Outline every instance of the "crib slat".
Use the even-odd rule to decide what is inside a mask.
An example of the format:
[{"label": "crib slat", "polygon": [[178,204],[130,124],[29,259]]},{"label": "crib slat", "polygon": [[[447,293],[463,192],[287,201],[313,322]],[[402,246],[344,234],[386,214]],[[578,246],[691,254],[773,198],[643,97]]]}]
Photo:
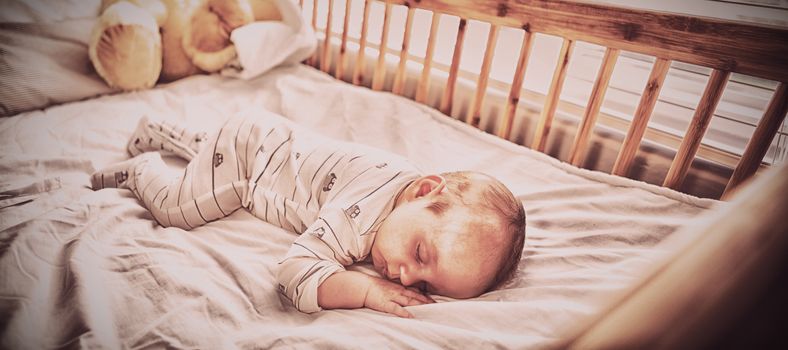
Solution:
[{"label": "crib slat", "polygon": [[372,0],[365,0],[363,13],[361,33],[360,32],[359,49],[358,54],[354,69],[352,81],[353,85],[362,85],[363,79],[363,73],[365,66],[366,59],[365,58],[365,52],[367,41],[367,36],[369,21],[369,14]]},{"label": "crib slat", "polygon": [[[303,8],[303,0],[299,0],[299,16],[300,14],[303,18],[304,17]],[[301,63],[304,64],[309,64],[309,58],[305,58]]]},{"label": "crib slat", "polygon": [[665,78],[670,67],[670,61],[662,58],[657,58],[654,64],[631,123],[622,146],[619,152],[613,167],[612,173],[616,175],[626,176],[638,149],[650,118],[656,103]]},{"label": "crib slat", "polygon": [[[312,5],[312,13],[311,24],[314,31],[317,32],[317,14],[318,0],[313,0]],[[316,49],[312,56],[311,55],[308,59],[308,64],[312,66],[316,66],[317,62],[318,49],[317,51]]]},{"label": "crib slat", "polygon": [[532,42],[532,33],[526,28],[523,34],[524,35],[519,57],[515,73],[507,102],[506,108],[502,119],[499,125],[498,136],[504,139],[509,139],[514,118],[518,105],[523,83],[524,76]]},{"label": "crib slat", "polygon": [[402,92],[406,70],[406,65],[408,57],[411,32],[412,26],[413,16],[415,12],[414,8],[408,6],[402,45],[399,60],[398,67],[396,72],[392,89],[392,92],[396,94],[401,94]]},{"label": "crib slat", "polygon": [[328,0],[328,8],[326,21],[325,36],[323,45],[323,49],[321,61],[321,70],[324,72],[328,72],[330,68],[331,50],[331,38],[332,28],[333,0]]},{"label": "crib slat", "polygon": [[663,186],[676,189],[681,185],[689,169],[699,147],[702,139],[713,115],[729,77],[730,72],[714,69],[711,74],[703,94],[696,109],[692,120],[665,178]]},{"label": "crib slat", "polygon": [[576,166],[580,166],[584,159],[589,137],[596,121],[618,56],[620,51],[617,49],[607,48],[604,55],[603,60],[594,85],[592,89],[588,104],[586,108],[570,151],[570,163]]},{"label": "crib slat", "polygon": [[574,40],[564,39],[558,57],[558,61],[553,74],[551,84],[536,129],[534,140],[532,142],[531,148],[538,151],[543,152],[546,144],[546,140],[549,133],[556,108],[558,104],[562,88],[566,75],[569,61],[574,47]]},{"label": "crib slat", "polygon": [[755,173],[768,150],[771,143],[778,131],[785,118],[788,111],[788,83],[784,82],[780,82],[772,97],[764,114],[757,126],[752,136],[749,140],[744,152],[727,185],[721,199],[728,199],[740,184],[749,178]]},{"label": "crib slat", "polygon": [[341,42],[339,56],[335,69],[335,78],[342,80],[344,75],[344,70],[346,63],[347,59],[346,54],[347,44],[347,40],[349,28],[349,23],[351,4],[351,0],[346,0],[345,6],[345,10],[343,22],[343,30],[341,38]]},{"label": "crib slat", "polygon": [[430,72],[435,46],[441,13],[433,12],[428,43],[421,76],[417,88],[415,98],[416,101],[425,104],[430,81]]},{"label": "crib slat", "polygon": [[489,72],[494,55],[497,38],[500,28],[498,25],[491,25],[488,36],[486,49],[477,83],[475,96],[469,108],[465,119],[466,123],[474,126],[478,126],[480,121],[480,112],[486,90],[489,77]]},{"label": "crib slat", "polygon": [[460,64],[466,29],[467,20],[463,18],[460,18],[457,35],[450,68],[445,89],[444,90],[441,100],[441,104],[439,110],[446,115],[450,115],[452,108],[454,92]]},{"label": "crib slat", "polygon": [[379,50],[378,59],[373,76],[372,89],[378,91],[382,89],[385,81],[385,74],[386,68],[385,63],[385,59],[387,48],[387,44],[389,32],[392,4],[390,3],[385,3],[384,21],[383,25]]}]

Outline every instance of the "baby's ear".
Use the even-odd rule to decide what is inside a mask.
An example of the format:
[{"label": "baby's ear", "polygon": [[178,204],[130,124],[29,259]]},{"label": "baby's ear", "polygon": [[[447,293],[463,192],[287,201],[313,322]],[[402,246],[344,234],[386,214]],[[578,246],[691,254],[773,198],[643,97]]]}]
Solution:
[{"label": "baby's ear", "polygon": [[417,180],[416,179],[415,194],[415,198],[431,195],[437,195],[442,191],[446,184],[446,180],[442,176],[438,175],[426,175]]}]

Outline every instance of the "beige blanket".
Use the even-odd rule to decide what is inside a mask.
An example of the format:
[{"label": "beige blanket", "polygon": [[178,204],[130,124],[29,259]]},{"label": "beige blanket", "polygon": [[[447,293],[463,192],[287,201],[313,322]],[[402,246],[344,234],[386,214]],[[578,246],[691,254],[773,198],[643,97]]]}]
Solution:
[{"label": "beige blanket", "polygon": [[[576,322],[603,309],[605,299],[627,288],[649,264],[672,252],[660,243],[687,222],[721,202],[695,198],[647,184],[576,168],[481,132],[406,99],[345,84],[303,65],[278,68],[250,82],[215,76],[197,76],[153,90],[104,97],[53,107],[0,120],[0,190],[3,194],[0,215],[0,348],[77,348],[81,347],[130,348],[164,347],[214,349],[293,347],[382,348],[549,348]],[[295,236],[242,212],[191,231],[159,227],[129,191],[111,189],[94,192],[88,189],[88,175],[95,169],[128,158],[124,145],[143,114],[212,131],[234,113],[247,108],[272,110],[306,126],[339,138],[384,148],[408,156],[426,172],[468,168],[489,172],[504,181],[523,202],[527,213],[527,243],[516,278],[501,289],[470,300],[456,301],[436,296],[439,303],[408,308],[416,319],[403,319],[369,310],[336,310],[307,314],[298,312],[276,290],[273,270]],[[184,163],[172,160],[172,166],[181,167]]]}]

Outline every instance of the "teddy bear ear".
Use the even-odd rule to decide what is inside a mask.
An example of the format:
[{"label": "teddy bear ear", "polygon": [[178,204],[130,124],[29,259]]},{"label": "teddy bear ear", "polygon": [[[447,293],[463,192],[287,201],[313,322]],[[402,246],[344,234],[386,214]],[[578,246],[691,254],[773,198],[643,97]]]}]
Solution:
[{"label": "teddy bear ear", "polygon": [[126,90],[132,90],[152,87],[158,79],[161,70],[162,60],[161,38],[156,20],[152,15],[140,8],[128,2],[119,2],[110,6],[105,10],[94,28],[89,45],[89,55],[92,63],[97,72],[110,86]]}]

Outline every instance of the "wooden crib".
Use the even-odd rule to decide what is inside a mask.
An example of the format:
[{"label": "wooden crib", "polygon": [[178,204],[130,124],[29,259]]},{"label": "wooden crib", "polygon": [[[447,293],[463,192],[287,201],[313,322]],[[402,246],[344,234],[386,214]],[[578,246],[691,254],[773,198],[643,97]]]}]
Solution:
[{"label": "wooden crib", "polygon": [[[438,108],[444,114],[451,114],[468,20],[487,22],[490,27],[476,90],[465,113],[458,118],[478,128],[480,111],[484,102],[498,34],[502,27],[520,28],[524,33],[515,71],[503,112],[496,119],[498,136],[509,140],[523,87],[524,77],[535,33],[561,37],[563,41],[547,95],[537,123],[533,140],[525,146],[544,152],[574,47],[578,41],[604,46],[605,53],[571,146],[568,162],[581,167],[589,149],[589,139],[597,121],[610,79],[620,53],[625,50],[656,58],[611,172],[626,177],[648,128],[648,123],[673,60],[713,69],[685,135],[675,145],[676,153],[661,186],[679,189],[699,151],[702,140],[731,74],[735,73],[776,81],[777,87],[742,155],[725,153],[729,166],[734,169],[722,195],[724,200],[742,183],[766,165],[763,160],[786,115],[788,108],[788,60],[788,29],[686,15],[610,6],[583,2],[526,0],[506,1],[386,0],[379,48],[386,47],[390,35],[402,35],[401,51],[379,50],[370,83],[364,73],[371,0],[365,0],[360,38],[356,58],[348,54],[348,26],[351,0],[346,0],[338,57],[332,66],[332,32],[334,0],[327,0],[326,18],[319,18],[316,6],[312,6],[312,26],[324,34],[318,52],[306,62],[338,78],[344,77],[349,59],[353,59],[352,84],[369,86],[374,90],[383,90],[386,73],[386,54],[398,54],[399,60],[390,92],[403,95],[407,61],[413,59],[409,52],[415,8],[430,11],[432,16],[428,42],[414,99],[425,104],[428,93],[439,21],[442,15],[452,15],[460,18],[450,67]],[[407,14],[403,33],[389,33],[393,6],[406,6]]]}]

